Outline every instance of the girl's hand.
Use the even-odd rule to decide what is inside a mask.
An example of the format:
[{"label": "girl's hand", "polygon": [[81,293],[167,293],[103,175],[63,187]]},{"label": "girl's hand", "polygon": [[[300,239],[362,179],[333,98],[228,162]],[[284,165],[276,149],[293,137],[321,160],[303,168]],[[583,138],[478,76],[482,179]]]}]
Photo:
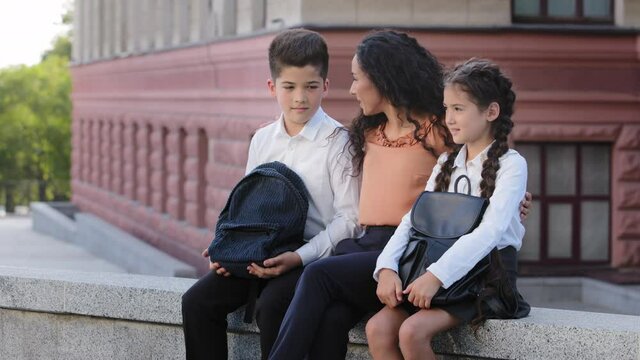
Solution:
[{"label": "girl's hand", "polygon": [[428,309],[431,305],[431,301],[433,297],[442,285],[442,282],[430,272],[428,271],[418,278],[407,287],[403,292],[404,294],[408,294],[408,301],[412,303],[415,306],[422,309]]},{"label": "girl's hand", "polygon": [[390,307],[395,307],[402,302],[403,298],[402,293],[402,284],[398,275],[395,271],[388,269],[382,269],[379,274],[378,283],[376,294],[382,303]]}]

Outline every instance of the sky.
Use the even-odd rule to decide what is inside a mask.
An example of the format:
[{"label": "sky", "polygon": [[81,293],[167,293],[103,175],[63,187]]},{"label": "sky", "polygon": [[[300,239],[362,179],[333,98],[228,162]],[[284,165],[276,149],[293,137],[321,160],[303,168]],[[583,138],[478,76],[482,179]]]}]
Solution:
[{"label": "sky", "polygon": [[61,17],[67,7],[73,3],[69,0],[0,0],[0,68],[18,64],[33,65],[39,62],[41,54],[50,47],[55,36],[65,32],[68,27],[62,24]]}]

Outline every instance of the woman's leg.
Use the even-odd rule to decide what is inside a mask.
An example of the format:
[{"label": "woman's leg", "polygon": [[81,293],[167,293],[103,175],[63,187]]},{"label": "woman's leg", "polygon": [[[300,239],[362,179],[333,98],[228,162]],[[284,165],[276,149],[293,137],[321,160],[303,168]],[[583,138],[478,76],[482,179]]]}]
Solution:
[{"label": "woman's leg", "polygon": [[276,338],[284,316],[294,294],[296,284],[304,269],[299,267],[288,272],[280,276],[268,280],[256,303],[256,310],[255,319],[260,331],[260,338],[262,359],[267,359]]},{"label": "woman's leg", "polygon": [[372,276],[379,251],[371,252],[350,254],[328,258],[316,261],[305,268],[296,288],[294,297],[286,313],[276,341],[272,349],[269,359],[276,360],[302,360],[309,353],[326,311],[334,302],[344,302],[350,306],[363,311],[373,311],[379,309],[381,305],[375,294],[376,284]]},{"label": "woman's leg", "polygon": [[410,315],[405,310],[399,307],[393,308],[386,306],[375,315],[367,322],[366,329],[367,340],[369,347],[369,351],[374,359],[393,360],[402,360],[403,357],[399,347],[399,330],[402,324]]},{"label": "woman's leg", "polygon": [[460,323],[460,320],[441,309],[434,308],[432,309],[424,309],[419,311],[404,321],[399,331],[399,343],[402,354],[405,360],[422,359],[435,360],[436,358],[431,346],[431,340],[436,334],[454,327]]}]

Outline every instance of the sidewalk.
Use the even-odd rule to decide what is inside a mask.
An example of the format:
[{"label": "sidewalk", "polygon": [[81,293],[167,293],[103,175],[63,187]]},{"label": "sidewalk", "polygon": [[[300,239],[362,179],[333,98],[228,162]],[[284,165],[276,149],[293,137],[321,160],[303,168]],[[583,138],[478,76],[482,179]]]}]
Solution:
[{"label": "sidewalk", "polygon": [[103,272],[126,273],[124,269],[120,267],[93,255],[84,249],[73,244],[62,241],[49,236],[38,233],[32,230],[32,218],[27,216],[9,216],[0,218],[0,266],[7,266],[72,270],[90,272]]}]

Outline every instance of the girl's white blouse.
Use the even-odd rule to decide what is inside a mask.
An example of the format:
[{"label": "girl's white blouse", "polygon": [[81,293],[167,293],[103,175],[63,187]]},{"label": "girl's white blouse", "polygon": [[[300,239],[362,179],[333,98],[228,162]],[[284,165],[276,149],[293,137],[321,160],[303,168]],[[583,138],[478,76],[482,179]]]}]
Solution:
[{"label": "girl's white blouse", "polygon": [[[497,173],[495,189],[479,226],[472,232],[462,237],[436,262],[426,268],[443,283],[443,287],[447,288],[466,274],[485,256],[495,247],[501,249],[510,246],[520,249],[525,230],[520,218],[519,207],[526,191],[527,175],[527,161],[516,151],[511,149],[499,159],[500,167]],[[373,277],[377,281],[380,270],[387,268],[397,272],[400,258],[408,242],[411,225],[411,211],[403,217],[402,221],[378,258]],[[463,146],[455,160],[448,192],[454,192],[454,180],[461,175],[467,175],[471,183],[471,195],[480,196],[480,188],[482,164],[487,157],[488,147],[471,161],[466,161],[466,146]],[[426,191],[434,191],[436,176],[440,173],[441,165],[447,160],[448,154],[441,154],[426,186]],[[467,193],[467,181],[460,181],[458,192]]]}]

